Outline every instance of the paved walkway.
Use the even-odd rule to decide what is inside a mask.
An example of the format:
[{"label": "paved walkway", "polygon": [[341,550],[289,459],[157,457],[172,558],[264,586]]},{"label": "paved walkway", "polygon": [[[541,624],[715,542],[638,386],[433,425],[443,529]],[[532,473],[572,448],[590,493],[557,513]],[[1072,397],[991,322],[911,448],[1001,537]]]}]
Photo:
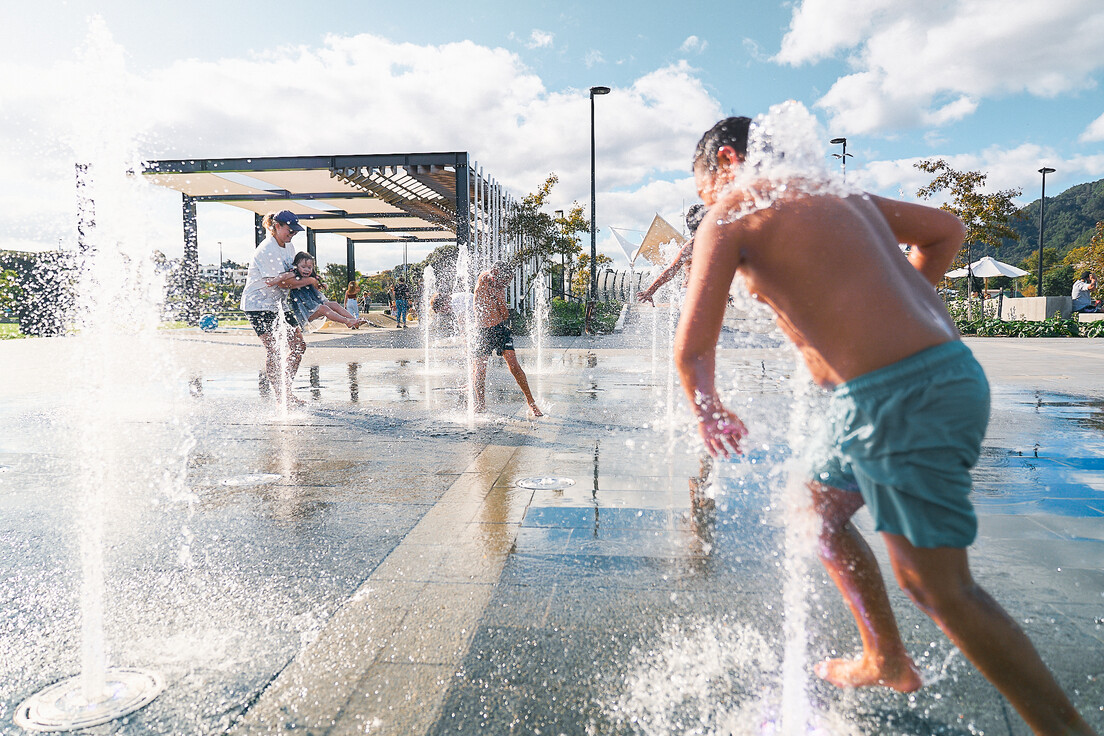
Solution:
[{"label": "paved walkway", "polygon": [[[783,611],[801,608],[783,600],[787,568],[783,551],[785,464],[794,440],[790,351],[769,336],[725,335],[721,357],[738,409],[754,429],[745,460],[716,467],[713,500],[702,492],[703,462],[677,394],[668,400],[669,368],[646,334],[556,339],[540,354],[524,346],[519,354],[548,418],[531,422],[501,360],[492,361],[489,416],[470,424],[459,389],[463,360],[440,355],[427,372],[414,330],[314,334],[296,388],[309,407],[285,417],[274,413],[257,391],[261,349],[249,332],[179,333],[161,338],[193,395],[173,420],[135,419],[118,452],[127,473],[140,474],[151,459],[180,455],[180,426],[187,425],[186,501],[143,491],[117,500],[127,523],[111,527],[109,644],[114,662],[156,668],[167,678],[167,692],[113,733],[357,734],[534,733],[578,734],[761,733],[780,720],[781,693],[799,685],[811,719],[832,734],[1027,734],[1022,722],[901,593],[892,591],[905,637],[931,684],[918,694],[842,693],[804,676],[782,682]],[[1027,630],[1083,713],[1104,732],[1104,663],[1095,655],[1104,645],[1104,370],[1104,340],[968,340],[994,385],[994,415],[977,479],[981,535],[971,558],[978,578]],[[58,591],[77,586],[72,552],[46,542],[73,524],[73,468],[61,436],[65,401],[49,392],[66,378],[67,340],[0,343],[0,366],[8,380],[0,419],[0,579],[22,581],[7,592],[0,620],[0,733],[12,733],[11,708],[38,688],[79,668],[74,603]],[[855,629],[826,578],[814,566],[807,585],[809,659],[856,650]],[[557,476],[574,482],[564,490],[521,488],[519,480]]]}]

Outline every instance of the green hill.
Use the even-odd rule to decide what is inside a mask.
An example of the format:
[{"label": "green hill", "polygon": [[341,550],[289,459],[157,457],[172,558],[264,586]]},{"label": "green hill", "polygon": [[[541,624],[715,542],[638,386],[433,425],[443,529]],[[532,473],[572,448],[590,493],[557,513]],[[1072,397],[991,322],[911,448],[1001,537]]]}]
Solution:
[{"label": "green hill", "polygon": [[[1073,248],[1087,245],[1091,238],[1097,222],[1104,221],[1104,178],[1097,181],[1076,185],[1052,197],[1047,197],[1045,215],[1044,247],[1054,247],[1062,257]],[[1021,218],[1014,221],[1011,226],[1019,235],[1018,239],[1005,240],[998,250],[982,253],[1012,264],[1017,264],[1030,255],[1038,253],[1039,199],[1020,210]]]}]

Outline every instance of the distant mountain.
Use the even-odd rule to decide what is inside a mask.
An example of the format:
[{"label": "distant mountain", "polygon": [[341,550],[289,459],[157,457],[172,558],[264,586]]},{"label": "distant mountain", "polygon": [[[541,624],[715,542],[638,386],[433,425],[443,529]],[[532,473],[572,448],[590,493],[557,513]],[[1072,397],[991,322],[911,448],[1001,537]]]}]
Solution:
[{"label": "distant mountain", "polygon": [[[1073,248],[1087,245],[1091,238],[1097,222],[1104,221],[1104,179],[1074,186],[1057,195],[1046,199],[1044,236],[1044,247],[1054,247],[1062,256]],[[1021,217],[1010,224],[1019,235],[1019,239],[1004,241],[998,250],[987,253],[1005,262],[1017,264],[1030,255],[1038,253],[1039,213],[1041,203],[1037,200],[1021,209]]]}]

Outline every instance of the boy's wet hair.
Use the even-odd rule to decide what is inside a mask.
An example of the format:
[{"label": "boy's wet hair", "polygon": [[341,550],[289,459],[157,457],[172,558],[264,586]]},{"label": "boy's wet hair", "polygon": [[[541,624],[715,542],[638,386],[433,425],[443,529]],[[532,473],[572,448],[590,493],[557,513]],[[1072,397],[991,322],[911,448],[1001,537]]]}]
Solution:
[{"label": "boy's wet hair", "polygon": [[718,150],[726,145],[732,147],[741,158],[745,158],[747,154],[749,132],[752,121],[749,117],[729,117],[718,122],[703,135],[696,147],[693,160],[693,168],[703,164],[709,171],[716,171],[718,167]]},{"label": "boy's wet hair", "polygon": [[691,206],[687,212],[685,219],[686,226],[692,236],[695,234],[697,229],[703,220],[707,210],[704,204],[698,203]]}]

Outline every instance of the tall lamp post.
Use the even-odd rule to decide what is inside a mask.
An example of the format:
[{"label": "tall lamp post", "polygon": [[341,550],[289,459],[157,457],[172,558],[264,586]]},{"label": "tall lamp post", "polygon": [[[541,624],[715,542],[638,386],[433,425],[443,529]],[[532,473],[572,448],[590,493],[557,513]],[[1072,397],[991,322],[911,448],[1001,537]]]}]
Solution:
[{"label": "tall lamp post", "polygon": [[1040,214],[1038,244],[1038,279],[1037,296],[1044,296],[1043,291],[1043,243],[1045,216],[1045,181],[1047,173],[1055,173],[1055,168],[1043,167],[1038,170],[1042,177],[1042,187],[1040,205]]},{"label": "tall lamp post", "polygon": [[585,313],[585,333],[593,334],[592,324],[591,324],[596,294],[597,276],[596,255],[596,211],[595,156],[595,106],[594,99],[596,95],[604,95],[610,93],[610,88],[603,86],[594,86],[589,89],[590,97],[591,145],[591,241],[590,280],[587,303]]},{"label": "tall lamp post", "polygon": [[838,154],[832,154],[832,156],[841,160],[841,168],[844,181],[846,180],[846,157],[853,157],[853,155],[846,152],[847,139],[844,137],[832,138],[830,143],[834,145],[842,145],[842,152]]},{"label": "tall lamp post", "polygon": [[[561,251],[561,277],[560,281],[561,293],[561,297],[566,298],[566,253]],[[564,227],[563,223],[564,217],[564,210],[557,210],[553,212],[557,221],[561,236],[562,236]]]}]

